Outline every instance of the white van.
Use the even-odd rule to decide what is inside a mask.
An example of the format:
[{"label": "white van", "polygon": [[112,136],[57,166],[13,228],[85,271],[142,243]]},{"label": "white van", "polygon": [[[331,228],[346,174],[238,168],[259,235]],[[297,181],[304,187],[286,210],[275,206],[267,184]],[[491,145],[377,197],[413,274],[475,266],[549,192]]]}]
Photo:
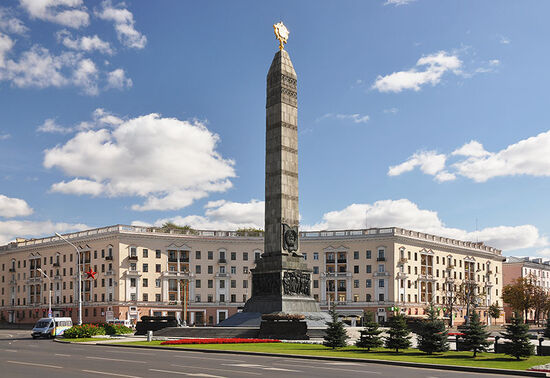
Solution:
[{"label": "white van", "polygon": [[127,319],[126,320],[118,319],[113,319],[106,322],[110,324],[122,325],[130,328],[134,328],[135,327],[132,321]]},{"label": "white van", "polygon": [[66,329],[73,327],[72,320],[70,317],[57,317],[55,318],[42,318],[38,320],[32,331],[31,336],[35,339],[39,337],[44,337],[51,338],[62,335]]}]

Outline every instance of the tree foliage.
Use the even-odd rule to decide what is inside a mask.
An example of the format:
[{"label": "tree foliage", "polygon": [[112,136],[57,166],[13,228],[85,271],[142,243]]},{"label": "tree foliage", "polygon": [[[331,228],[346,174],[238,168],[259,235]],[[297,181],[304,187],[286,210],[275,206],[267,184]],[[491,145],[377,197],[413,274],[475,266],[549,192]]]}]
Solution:
[{"label": "tree foliage", "polygon": [[428,319],[422,322],[417,333],[418,339],[418,349],[431,355],[435,352],[444,352],[449,350],[448,335],[443,321],[438,319],[438,312],[434,307],[432,303],[426,310],[428,315]]},{"label": "tree foliage", "polygon": [[191,234],[197,234],[198,232],[190,226],[188,225],[180,226],[175,224],[171,222],[165,222],[160,229],[166,232],[171,230],[175,230],[180,231],[184,233]]},{"label": "tree foliage", "polygon": [[495,303],[490,306],[488,310],[489,316],[492,318],[497,319],[500,317],[501,313],[500,307]]},{"label": "tree foliage", "polygon": [[504,302],[510,305],[513,310],[524,314],[525,320],[527,320],[527,315],[529,310],[533,304],[533,300],[534,286],[531,280],[524,278],[518,278],[510,284],[503,287],[502,296]]},{"label": "tree foliage", "polygon": [[395,349],[396,353],[398,353],[400,349],[405,349],[411,346],[410,335],[410,331],[407,326],[404,316],[400,314],[398,314],[389,319],[389,328],[388,332],[389,336],[385,340],[385,347],[389,349]]},{"label": "tree foliage", "polygon": [[323,346],[329,347],[333,349],[343,347],[347,345],[346,341],[348,338],[344,325],[338,318],[335,306],[333,305],[330,311],[331,321],[326,323],[327,325],[326,333],[324,339]]},{"label": "tree foliage", "polygon": [[374,318],[372,312],[367,312],[364,316],[366,320],[364,326],[365,329],[360,331],[360,338],[356,341],[356,346],[362,348],[367,348],[367,352],[372,348],[379,347],[383,345],[383,341],[380,335],[383,331],[379,329],[379,325],[373,320]]},{"label": "tree foliage", "polygon": [[515,314],[512,318],[510,324],[506,326],[506,332],[502,334],[503,337],[509,340],[509,349],[507,354],[514,356],[518,360],[522,357],[528,357],[534,354],[534,345],[531,344],[528,334],[529,326],[523,323],[523,319]]},{"label": "tree foliage", "polygon": [[473,351],[473,357],[475,358],[478,352],[486,352],[490,344],[488,340],[489,333],[486,331],[486,327],[481,323],[479,315],[476,311],[472,311],[469,317],[469,324],[465,327],[464,331],[464,345],[467,350]]}]

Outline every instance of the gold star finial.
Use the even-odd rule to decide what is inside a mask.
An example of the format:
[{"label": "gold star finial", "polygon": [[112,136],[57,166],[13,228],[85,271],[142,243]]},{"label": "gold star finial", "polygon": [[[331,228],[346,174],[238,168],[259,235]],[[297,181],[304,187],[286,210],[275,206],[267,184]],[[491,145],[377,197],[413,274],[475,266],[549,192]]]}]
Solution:
[{"label": "gold star finial", "polygon": [[284,49],[284,44],[286,44],[288,39],[289,33],[288,29],[286,27],[283,23],[282,21],[273,25],[275,34],[277,39],[279,40],[279,49],[282,50]]}]

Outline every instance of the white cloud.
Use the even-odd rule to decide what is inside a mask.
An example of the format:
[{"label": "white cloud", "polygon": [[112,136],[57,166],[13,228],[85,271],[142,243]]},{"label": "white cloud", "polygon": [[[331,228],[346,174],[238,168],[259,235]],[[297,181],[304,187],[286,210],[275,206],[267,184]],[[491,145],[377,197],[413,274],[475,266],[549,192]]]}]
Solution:
[{"label": "white cloud", "polygon": [[500,43],[503,44],[510,44],[510,39],[507,38],[503,36],[501,36],[500,39]]},{"label": "white cloud", "polygon": [[100,124],[114,125],[118,125],[122,123],[123,121],[122,119],[105,110],[102,108],[98,108],[94,110],[93,115],[94,120]]},{"label": "white cloud", "polygon": [[492,66],[496,66],[500,64],[500,60],[496,59],[493,59],[489,61],[489,64]]},{"label": "white cloud", "polygon": [[110,55],[114,53],[113,49],[111,48],[110,43],[101,39],[98,35],[90,36],[85,36],[74,39],[73,40],[70,32],[66,30],[62,30],[57,33],[57,37],[58,41],[68,48],[73,50],[89,52],[97,51],[106,54]]},{"label": "white cloud", "polygon": [[89,24],[89,16],[84,5],[82,0],[19,0],[21,6],[29,13],[30,17],[74,28],[80,28]]},{"label": "white cloud", "polygon": [[373,204],[353,204],[341,210],[329,212],[324,214],[321,222],[310,226],[304,225],[303,230],[321,230],[358,229],[367,227],[399,227],[467,241],[481,241],[486,244],[506,251],[547,245],[550,243],[545,236],[541,236],[537,228],[532,225],[506,226],[489,227],[478,231],[468,231],[460,229],[446,227],[435,211],[421,209],[414,203],[406,199],[386,200],[378,201]]},{"label": "white cloud", "polygon": [[5,140],[10,138],[11,136],[12,135],[5,133],[7,134],[0,134],[0,140]]},{"label": "white cloud", "polygon": [[126,87],[130,87],[134,84],[131,79],[126,77],[126,74],[124,70],[120,68],[108,73],[108,78],[107,80],[109,88],[123,89]]},{"label": "white cloud", "polygon": [[29,29],[27,28],[21,20],[13,16],[13,14],[11,10],[7,8],[0,8],[0,30],[1,30],[7,33],[19,34],[22,35],[27,33]]},{"label": "white cloud", "polygon": [[103,192],[104,188],[102,184],[94,181],[83,179],[75,179],[68,182],[63,181],[52,185],[51,190],[53,192],[57,192],[67,194],[83,195],[87,195],[98,196]]},{"label": "white cloud", "polygon": [[[219,138],[198,121],[191,122],[170,118],[162,118],[157,114],[151,114],[125,121],[112,129],[89,130],[77,134],[65,144],[45,151],[44,166],[48,168],[56,167],[62,170],[66,175],[89,180],[101,185],[103,195],[112,196],[139,196],[145,198],[145,203],[132,206],[133,210],[175,210],[187,206],[195,200],[206,196],[210,193],[224,191],[232,186],[229,179],[235,176],[232,160],[223,159],[215,149]],[[78,194],[76,187],[62,186],[66,194],[72,189]],[[51,190],[60,189],[54,185]]]},{"label": "white cloud", "polygon": [[386,2],[382,5],[392,5],[397,6],[406,5],[416,0],[386,0]]},{"label": "white cloud", "polygon": [[72,129],[60,125],[54,120],[56,119],[46,119],[42,125],[38,126],[37,131],[45,133],[62,133],[60,134],[68,133],[72,131]]},{"label": "white cloud", "polygon": [[[396,176],[406,172],[411,171],[416,167],[420,167],[421,171],[427,174],[435,175],[442,171],[445,166],[446,156],[443,154],[439,154],[435,151],[420,151],[411,156],[408,160],[398,165],[389,167],[388,176]],[[446,176],[447,180],[450,177]]]},{"label": "white cloud", "polygon": [[474,140],[472,140],[461,147],[452,152],[451,155],[458,155],[470,157],[482,157],[490,154],[484,148],[482,144]]},{"label": "white cloud", "polygon": [[52,235],[56,232],[60,232],[58,233],[79,231],[91,228],[84,224],[57,223],[50,221],[18,221],[12,220],[10,221],[0,221],[0,244],[5,244],[16,239],[16,237],[24,237],[28,238]]},{"label": "white cloud", "polygon": [[99,90],[97,85],[98,75],[98,71],[93,61],[89,59],[83,59],[78,62],[77,68],[73,71],[73,81],[76,85],[81,87],[86,94],[95,96],[99,94]]},{"label": "white cloud", "polygon": [[385,109],[382,111],[386,114],[394,114],[398,113],[399,109],[394,107],[393,108]]},{"label": "white cloud", "polygon": [[357,113],[353,114],[340,114],[328,113],[317,119],[317,121],[320,121],[329,118],[337,119],[342,120],[350,120],[355,123],[366,123],[369,121],[370,117],[367,115],[362,115]]},{"label": "white cloud", "polygon": [[3,76],[2,72],[2,68],[6,67],[5,66],[5,57],[7,53],[11,50],[14,44],[10,37],[1,33],[0,34],[0,80],[1,80]]},{"label": "white cloud", "polygon": [[65,134],[77,131],[84,131],[102,127],[106,125],[111,126],[119,125],[124,122],[122,119],[105,110],[102,108],[96,108],[92,114],[92,121],[84,121],[72,127],[62,126],[57,123],[55,119],[46,119],[42,125],[38,126],[37,131],[45,133],[56,133]]},{"label": "white cloud", "polygon": [[101,19],[114,22],[116,32],[119,40],[124,46],[139,49],[143,49],[147,42],[147,38],[134,28],[135,23],[132,13],[124,7],[124,3],[121,3],[116,6],[113,6],[111,0],[106,0],[101,3],[102,11],[96,11],[96,16]]},{"label": "white cloud", "polygon": [[0,217],[9,218],[29,215],[33,213],[33,209],[28,205],[26,201],[16,198],[11,198],[4,195],[0,194]]},{"label": "white cloud", "polygon": [[[253,200],[247,203],[243,203],[222,200],[218,201],[210,201],[205,207],[205,215],[200,215],[180,216],[169,218],[159,219],[153,225],[160,226],[167,222],[172,222],[179,225],[189,225],[195,229],[216,230],[236,230],[242,228],[264,228],[264,211],[265,205],[263,201]],[[136,221],[132,225],[148,225],[146,222]]]},{"label": "white cloud", "polygon": [[[539,177],[550,177],[550,160],[547,155],[550,150],[550,130],[510,145],[497,152],[487,152],[481,143],[473,140],[452,152],[449,156],[458,156],[463,158],[449,165],[445,171],[445,163],[447,156],[443,154],[439,155],[439,160],[426,158],[425,155],[436,154],[432,151],[415,153],[406,161],[398,165],[389,167],[388,175],[395,176],[412,170],[419,165],[424,173],[436,176],[437,181],[447,181],[452,178],[446,174],[455,176],[459,175],[473,180],[477,182],[484,182],[492,178],[510,176],[525,175]],[[432,169],[427,169],[421,164],[426,160],[430,161]],[[443,171],[444,175],[437,178]]]},{"label": "white cloud", "polygon": [[[444,73],[449,72],[456,74],[460,74],[460,70],[462,63],[458,56],[454,55],[450,55],[445,51],[439,51],[437,53],[422,57],[417,61],[416,66],[407,71],[400,71],[384,76],[378,76],[372,88],[382,92],[400,92],[404,90],[411,89],[418,92],[424,84],[431,84],[433,86],[439,83]],[[418,68],[425,68],[420,72]]]}]

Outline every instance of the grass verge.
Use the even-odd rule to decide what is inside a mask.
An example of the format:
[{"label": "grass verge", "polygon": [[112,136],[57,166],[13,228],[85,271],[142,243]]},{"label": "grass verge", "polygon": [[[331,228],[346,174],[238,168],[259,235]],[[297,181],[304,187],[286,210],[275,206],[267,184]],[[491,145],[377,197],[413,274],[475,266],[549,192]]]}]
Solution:
[{"label": "grass verge", "polygon": [[95,338],[61,338],[59,339],[63,341],[74,342],[86,342],[95,341],[110,340],[110,338],[109,337],[101,338],[97,338],[93,337]]},{"label": "grass verge", "polygon": [[[399,361],[434,364],[481,367],[515,370],[525,370],[533,366],[550,363],[550,356],[535,356],[519,361],[504,354],[486,353],[479,354],[476,358],[472,358],[472,352],[461,352],[451,351],[432,355],[428,355],[415,349],[409,349],[397,354],[386,349],[375,349],[367,353],[365,349],[360,349],[354,346],[333,350],[320,345],[275,343],[273,344],[220,344],[186,345],[164,345],[163,347],[194,349],[221,350],[256,352],[283,354],[354,358]],[[134,342],[121,342],[115,344],[153,346],[160,346],[161,341],[138,341]]]}]

